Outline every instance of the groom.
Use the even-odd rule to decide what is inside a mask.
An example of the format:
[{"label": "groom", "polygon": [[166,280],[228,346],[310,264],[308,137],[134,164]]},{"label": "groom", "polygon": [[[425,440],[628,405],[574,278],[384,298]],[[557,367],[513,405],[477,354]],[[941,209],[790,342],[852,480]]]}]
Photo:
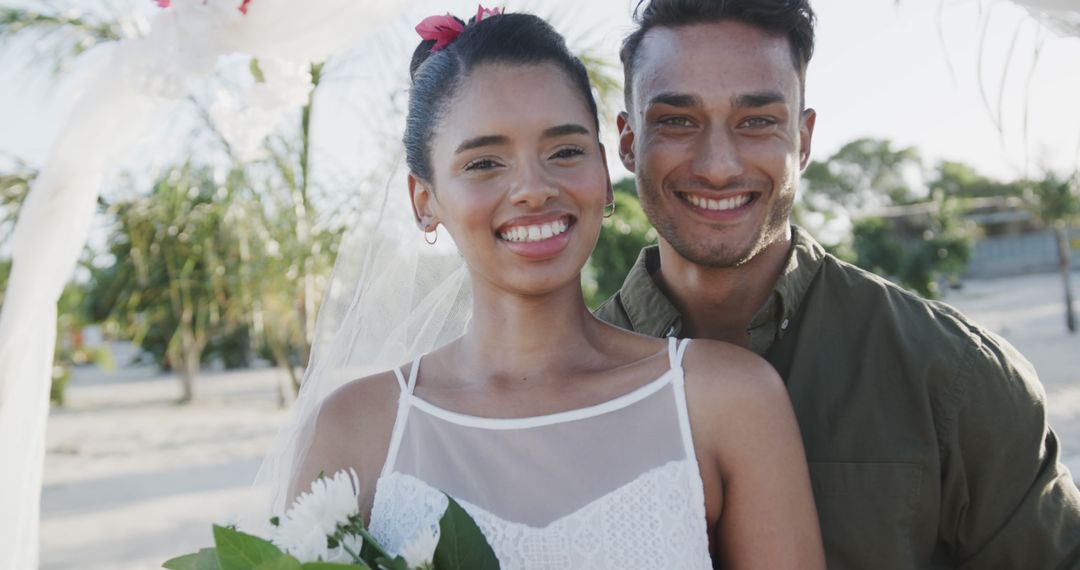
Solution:
[{"label": "groom", "polygon": [[1059,458],[1059,441],[1045,422],[1044,395],[1032,366],[1005,341],[976,326],[948,306],[921,299],[873,275],[839,261],[789,220],[800,172],[808,162],[816,113],[803,102],[805,71],[813,49],[813,14],[806,0],[653,0],[639,13],[637,29],[624,41],[621,56],[625,70],[626,110],[619,118],[621,162],[636,175],[641,203],[660,236],[659,245],[644,249],[619,292],[596,311],[606,321],[649,335],[714,338],[747,347],[766,358],[785,378],[802,430],[830,568],[848,569],[1001,568],[1080,568],[1080,494]]}]

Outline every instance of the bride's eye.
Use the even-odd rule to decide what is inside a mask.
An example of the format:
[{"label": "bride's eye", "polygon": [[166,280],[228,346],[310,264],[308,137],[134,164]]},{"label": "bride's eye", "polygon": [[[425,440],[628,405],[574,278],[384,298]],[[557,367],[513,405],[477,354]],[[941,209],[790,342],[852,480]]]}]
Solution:
[{"label": "bride's eye", "polygon": [[583,148],[575,146],[564,147],[557,150],[551,157],[553,159],[564,159],[576,157],[584,154],[584,150]]},{"label": "bride's eye", "polygon": [[464,170],[468,171],[479,170],[488,170],[498,166],[497,162],[489,158],[482,158],[470,162],[465,165]]}]

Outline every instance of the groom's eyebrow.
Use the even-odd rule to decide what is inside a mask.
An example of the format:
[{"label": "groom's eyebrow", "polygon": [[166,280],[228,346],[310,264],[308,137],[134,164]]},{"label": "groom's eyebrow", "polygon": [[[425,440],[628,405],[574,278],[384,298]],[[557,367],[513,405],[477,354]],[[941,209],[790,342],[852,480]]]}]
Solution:
[{"label": "groom's eyebrow", "polygon": [[649,107],[660,104],[680,108],[700,107],[704,104],[699,97],[693,95],[681,93],[667,92],[658,94],[650,99],[647,105]]},{"label": "groom's eyebrow", "polygon": [[482,147],[489,146],[493,146],[507,144],[509,140],[506,136],[500,135],[485,135],[466,140],[459,145],[455,151],[455,154]]}]

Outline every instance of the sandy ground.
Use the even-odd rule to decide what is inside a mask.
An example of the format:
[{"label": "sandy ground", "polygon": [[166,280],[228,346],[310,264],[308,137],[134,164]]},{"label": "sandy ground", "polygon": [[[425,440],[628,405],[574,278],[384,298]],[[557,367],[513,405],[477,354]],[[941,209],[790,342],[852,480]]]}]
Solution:
[{"label": "sandy ground", "polygon": [[[109,375],[91,368],[78,370],[69,388],[67,407],[52,411],[49,425],[42,506],[41,569],[121,570],[158,568],[164,559],[211,544],[210,523],[235,521],[256,512],[258,498],[248,489],[262,457],[287,414],[277,406],[277,383],[282,381],[281,373],[268,369],[208,374],[201,380],[202,400],[194,405],[176,406],[180,391],[177,379],[155,374],[152,369],[129,369]],[[1051,422],[1063,441],[1063,457],[1074,473],[1080,473],[1080,339],[1065,332],[1060,281],[1056,275],[1037,275],[967,283],[962,291],[949,291],[948,301],[985,326],[1009,339],[1034,363],[1045,385]]]}]

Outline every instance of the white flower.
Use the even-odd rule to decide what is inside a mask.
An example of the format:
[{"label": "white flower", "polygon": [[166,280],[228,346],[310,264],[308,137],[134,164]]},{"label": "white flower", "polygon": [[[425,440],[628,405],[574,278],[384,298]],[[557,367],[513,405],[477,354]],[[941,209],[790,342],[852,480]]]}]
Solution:
[{"label": "white flower", "polygon": [[272,542],[302,562],[327,561],[342,554],[344,549],[338,548],[332,553],[328,547],[327,539],[336,533],[338,525],[348,524],[350,516],[358,515],[358,496],[359,482],[355,472],[342,470],[330,478],[324,477],[313,482],[310,492],[301,494],[280,521],[271,538]]},{"label": "white flower", "polygon": [[420,530],[410,541],[403,546],[399,555],[403,557],[410,568],[431,568],[433,564],[434,553],[439,541],[440,535],[440,529],[438,525],[431,525],[429,528]]}]

